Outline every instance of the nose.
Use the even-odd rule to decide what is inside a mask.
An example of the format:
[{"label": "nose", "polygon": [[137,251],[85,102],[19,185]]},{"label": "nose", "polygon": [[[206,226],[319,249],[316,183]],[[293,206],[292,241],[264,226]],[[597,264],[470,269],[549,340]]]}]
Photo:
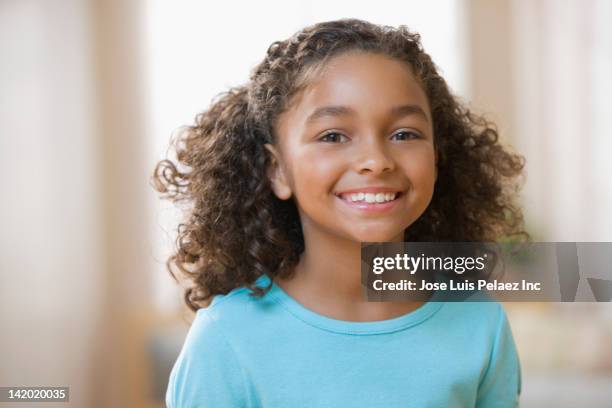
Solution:
[{"label": "nose", "polygon": [[371,173],[375,175],[392,171],[395,167],[395,163],[383,143],[378,140],[375,140],[371,142],[365,143],[360,147],[360,151],[358,155],[358,160],[356,160],[356,171],[361,174]]}]

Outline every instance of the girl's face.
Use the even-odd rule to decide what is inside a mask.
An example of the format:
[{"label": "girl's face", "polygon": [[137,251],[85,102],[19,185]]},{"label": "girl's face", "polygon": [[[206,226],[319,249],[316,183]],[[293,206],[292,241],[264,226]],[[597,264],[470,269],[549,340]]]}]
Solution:
[{"label": "girl's face", "polygon": [[432,198],[436,176],[436,170],[432,120],[427,98],[406,64],[388,57],[372,53],[356,52],[334,57],[323,70],[320,76],[292,101],[290,108],[279,116],[276,129],[278,145],[266,145],[275,159],[268,173],[275,193],[281,199],[288,199],[293,195],[297,204],[304,233],[325,233],[356,242],[402,242],[404,232],[426,209]]}]

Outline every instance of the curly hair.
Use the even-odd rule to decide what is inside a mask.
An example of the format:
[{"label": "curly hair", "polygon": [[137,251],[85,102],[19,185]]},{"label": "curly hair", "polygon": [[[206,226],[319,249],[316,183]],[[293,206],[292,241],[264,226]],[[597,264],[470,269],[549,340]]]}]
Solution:
[{"label": "curly hair", "polygon": [[154,188],[173,203],[184,202],[189,204],[184,221],[179,224],[175,252],[167,261],[168,271],[177,282],[174,267],[193,283],[185,290],[184,301],[193,312],[206,306],[214,296],[245,285],[253,296],[263,296],[271,287],[259,288],[254,281],[264,273],[271,277],[290,275],[304,249],[304,241],[297,207],[293,200],[280,200],[274,194],[266,171],[272,159],[263,144],[276,142],[275,126],[278,116],[288,108],[294,95],[304,89],[330,58],[351,51],[364,51],[386,55],[409,65],[427,96],[432,114],[438,174],[432,199],[427,209],[404,233],[404,241],[436,242],[447,241],[479,242],[529,236],[523,229],[522,209],[515,202],[525,161],[522,156],[510,152],[500,145],[495,125],[465,107],[454,97],[429,56],[422,48],[419,35],[410,31],[403,25],[398,27],[382,26],[356,19],[343,19],[315,24],[305,28],[286,40],[272,43],[264,60],[254,67],[247,83],[217,95],[207,110],[197,115],[193,125],[185,127],[172,138],[171,145],[176,152],[176,160],[165,159],[156,164],[152,178]]}]

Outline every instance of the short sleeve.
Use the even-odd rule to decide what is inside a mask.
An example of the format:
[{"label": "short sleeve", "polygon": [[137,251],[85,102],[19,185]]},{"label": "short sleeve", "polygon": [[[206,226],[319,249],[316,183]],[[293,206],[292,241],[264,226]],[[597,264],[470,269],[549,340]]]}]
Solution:
[{"label": "short sleeve", "polygon": [[497,407],[517,407],[519,404],[519,398],[521,391],[521,372],[520,363],[511,330],[505,313],[503,307],[499,305],[498,321],[496,335],[489,360],[489,364],[479,385],[476,407],[480,408]]},{"label": "short sleeve", "polygon": [[207,408],[242,407],[247,406],[245,388],[245,377],[233,351],[215,322],[206,309],[200,309],[197,313],[194,321],[189,330],[180,353],[172,369],[166,393],[166,407],[171,408]]}]

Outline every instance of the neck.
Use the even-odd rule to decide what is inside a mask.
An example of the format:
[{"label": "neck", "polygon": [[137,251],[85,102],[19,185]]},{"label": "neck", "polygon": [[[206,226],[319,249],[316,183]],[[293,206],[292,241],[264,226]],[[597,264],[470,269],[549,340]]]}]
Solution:
[{"label": "neck", "polygon": [[296,279],[324,296],[348,302],[359,302],[363,301],[361,282],[361,243],[316,231],[306,231],[304,232],[305,242],[305,250],[296,268]]},{"label": "neck", "polygon": [[[307,308],[336,319],[360,321],[382,320],[404,314],[419,307],[423,302],[368,302],[365,298],[361,284],[361,243],[334,235],[318,228],[313,228],[307,223],[303,223],[305,249],[290,278],[275,278],[276,283],[291,296]],[[403,233],[392,241],[397,242],[403,241]]]}]

